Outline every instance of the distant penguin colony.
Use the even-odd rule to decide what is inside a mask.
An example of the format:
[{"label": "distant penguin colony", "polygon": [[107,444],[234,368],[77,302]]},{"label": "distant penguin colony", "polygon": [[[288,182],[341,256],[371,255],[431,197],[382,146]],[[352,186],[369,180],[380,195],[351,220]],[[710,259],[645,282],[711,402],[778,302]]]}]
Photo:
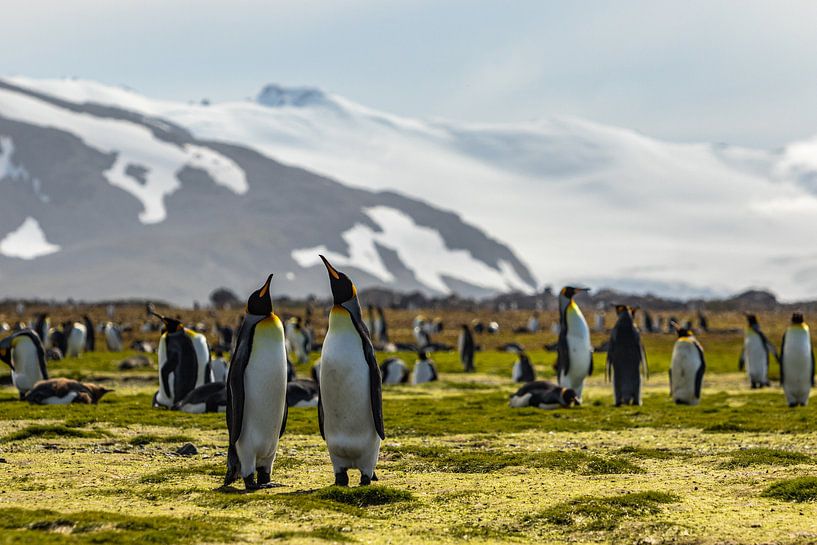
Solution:
[{"label": "distant penguin colony", "polygon": [[569,388],[575,391],[579,403],[581,403],[585,377],[591,376],[593,371],[592,346],[590,340],[590,332],[586,321],[574,298],[577,293],[590,291],[586,288],[578,288],[567,286],[562,289],[559,296],[560,325],[557,349],[558,353],[557,362],[558,384],[563,387]]},{"label": "distant penguin colony", "polygon": [[380,449],[381,440],[385,439],[382,408],[381,377],[368,331],[363,323],[355,285],[345,274],[336,270],[325,257],[321,256],[328,274],[334,304],[330,312],[329,323],[321,354],[320,379],[320,400],[318,408],[320,433],[326,442],[335,475],[335,485],[347,486],[349,482],[348,469],[358,469],[361,475],[360,484],[367,485],[377,479],[375,469]]},{"label": "distant penguin colony", "polygon": [[[181,319],[158,314],[150,304],[147,313],[162,322],[157,351],[159,386],[151,403],[157,408],[193,413],[225,413],[228,441],[224,488],[240,480],[247,491],[273,487],[272,474],[280,438],[284,435],[290,408],[317,408],[318,427],[332,465],[335,485],[349,486],[349,470],[359,471],[362,487],[377,481],[376,466],[385,433],[382,392],[384,386],[402,393],[424,384],[441,380],[431,354],[433,350],[445,372],[459,364],[463,373],[475,373],[476,336],[499,352],[480,361],[482,372],[501,374],[506,383],[509,409],[521,409],[519,416],[526,418],[539,412],[525,409],[556,410],[582,406],[585,382],[593,373],[591,330],[575,298],[590,289],[566,286],[558,294],[558,339],[544,348],[555,352],[555,380],[537,380],[537,372],[525,348],[531,337],[491,342],[482,335],[500,333],[499,322],[472,320],[444,333],[449,339],[457,334],[457,348],[431,340],[444,329],[442,319],[416,315],[410,330],[417,344],[390,343],[384,308],[369,304],[363,314],[354,282],[321,255],[333,299],[323,344],[313,340],[312,307],[307,308],[304,317],[292,316],[284,322],[274,313],[271,293],[272,273],[249,297],[237,331],[216,322],[186,327]],[[96,404],[112,390],[96,384],[65,378],[49,378],[47,358],[77,358],[96,350],[95,337],[99,332],[109,353],[124,351],[123,332],[139,332],[139,324],[103,321],[96,328],[90,316],[52,323],[47,313],[39,313],[29,326],[18,319],[0,328],[11,333],[0,340],[0,359],[10,367],[12,382],[22,400],[39,405]],[[692,406],[700,405],[707,364],[704,349],[695,332],[718,334],[700,308],[695,310],[699,329],[693,330],[693,322],[643,314],[643,330],[636,325],[637,307],[615,304],[616,320],[607,341],[594,350],[606,353],[606,380],[612,384],[614,406],[641,406],[649,371],[642,333],[664,333],[665,322],[675,334],[668,372],[670,398],[658,402]],[[769,367],[773,356],[780,364],[780,384],[789,408],[807,406],[815,378],[815,359],[810,331],[802,313],[794,312],[783,336],[779,351],[763,332],[755,314],[747,314],[739,367],[746,372],[751,389],[770,386]],[[512,333],[531,336],[543,330],[538,312],[533,312],[526,322],[518,322]],[[119,369],[136,369],[152,366],[147,356],[125,359]],[[594,331],[607,332],[602,305],[594,306]],[[296,371],[306,369],[313,349],[322,353],[311,369],[311,378],[298,378]],[[427,396],[436,394],[449,383],[421,386]],[[159,331],[159,322],[149,317],[141,332]],[[218,339],[212,356],[205,332]],[[405,353],[416,349],[416,360],[411,369]],[[390,354],[378,365],[374,349],[383,351]],[[476,383],[483,378],[478,376],[460,380]],[[151,346],[147,341],[128,339],[138,345]],[[516,354],[508,377],[511,354]],[[396,331],[407,337],[409,328]]]}]

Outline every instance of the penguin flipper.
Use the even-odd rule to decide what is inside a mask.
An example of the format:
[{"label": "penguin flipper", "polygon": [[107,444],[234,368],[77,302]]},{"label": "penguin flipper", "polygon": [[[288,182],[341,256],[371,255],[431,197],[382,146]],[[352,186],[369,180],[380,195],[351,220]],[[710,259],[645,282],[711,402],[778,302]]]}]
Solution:
[{"label": "penguin flipper", "polygon": [[705,370],[706,366],[703,348],[697,341],[694,342],[695,346],[698,351],[701,361],[701,365],[696,374],[695,381],[695,396],[699,399],[701,395],[702,383],[703,377]]},{"label": "penguin flipper", "polygon": [[815,382],[815,356],[813,348],[812,347],[811,354],[811,383],[812,387],[814,386]]},{"label": "penguin flipper", "polygon": [[235,350],[230,362],[227,380],[227,399],[226,416],[229,438],[228,458],[227,462],[228,468],[224,486],[228,485],[237,479],[241,470],[236,448],[237,441],[241,434],[243,423],[245,394],[244,389],[244,376],[249,361],[252,348],[255,326],[265,317],[253,315],[254,321],[248,316],[243,320],[238,333]]},{"label": "penguin flipper", "polygon": [[[362,347],[365,359],[369,369],[371,405],[373,419],[376,431],[381,439],[385,439],[382,409],[382,378],[378,364],[374,353],[374,349],[365,326],[358,318],[359,312],[355,313],[346,308],[349,314],[361,340]],[[323,418],[319,409],[319,421]]]},{"label": "penguin flipper", "polygon": [[592,376],[594,368],[593,355],[593,351],[591,348],[590,355],[590,363],[588,372],[588,376]]},{"label": "penguin flipper", "polygon": [[319,392],[318,407],[318,416],[319,430],[322,438],[325,439],[324,424],[324,417],[321,397]]},{"label": "penguin flipper", "polygon": [[780,368],[780,382],[782,386],[784,379],[784,364],[783,366],[785,349],[786,332],[783,333],[781,344],[781,349],[780,356],[778,360]]},{"label": "penguin flipper", "polygon": [[364,341],[364,352],[369,368],[370,390],[372,414],[376,430],[381,439],[385,439],[382,409],[382,378],[375,357],[371,343]]},{"label": "penguin flipper", "polygon": [[284,435],[284,433],[286,429],[287,420],[288,416],[288,405],[284,399],[284,407],[281,426],[279,433],[279,438]]},{"label": "penguin flipper", "polygon": [[741,352],[738,364],[738,370],[743,371],[745,367],[745,347]]}]

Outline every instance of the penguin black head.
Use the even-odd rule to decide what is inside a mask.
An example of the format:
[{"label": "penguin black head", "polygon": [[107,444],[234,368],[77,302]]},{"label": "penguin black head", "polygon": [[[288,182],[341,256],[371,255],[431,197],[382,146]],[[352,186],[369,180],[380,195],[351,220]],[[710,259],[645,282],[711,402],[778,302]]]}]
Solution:
[{"label": "penguin black head", "polygon": [[749,326],[756,326],[758,325],[758,321],[756,315],[746,313],[748,314],[745,314]]},{"label": "penguin black head", "polygon": [[113,389],[109,389],[95,384],[83,383],[83,385],[90,391],[91,395],[91,400],[93,404],[97,404],[100,399],[106,394],[114,391]]},{"label": "penguin black head", "polygon": [[571,299],[578,293],[585,292],[589,292],[591,288],[578,288],[571,286],[567,286],[561,289],[560,294],[565,297]]},{"label": "penguin black head", "polygon": [[422,361],[428,359],[428,356],[426,351],[425,350],[421,350],[417,352],[418,356],[418,359]]},{"label": "penguin black head", "polygon": [[630,308],[626,305],[620,304],[616,304],[615,307],[615,312],[619,315],[630,312]]},{"label": "penguin black head", "polygon": [[563,402],[563,407],[568,407],[580,404],[578,397],[576,393],[573,389],[569,388],[563,388],[561,391],[561,395]]},{"label": "penguin black head", "polygon": [[799,312],[795,312],[792,316],[791,321],[792,324],[803,324],[804,322],[804,318],[803,314]]},{"label": "penguin black head", "polygon": [[165,330],[168,334],[183,330],[183,324],[180,320],[169,317],[164,316],[159,314],[155,312],[152,306],[148,306],[147,310],[149,314],[155,317],[160,319],[164,324]]},{"label": "penguin black head", "polygon": [[674,321],[672,321],[671,324],[674,327],[679,338],[690,337],[694,335],[690,328],[686,327],[682,327],[681,325]]},{"label": "penguin black head", "polygon": [[325,266],[330,278],[330,282],[334,303],[336,305],[340,305],[356,297],[357,291],[355,286],[348,276],[343,273],[336,270],[323,255],[319,255]]},{"label": "penguin black head", "polygon": [[274,274],[270,274],[261,288],[252,293],[247,300],[246,310],[248,314],[260,316],[268,316],[273,312],[272,303],[269,287]]}]

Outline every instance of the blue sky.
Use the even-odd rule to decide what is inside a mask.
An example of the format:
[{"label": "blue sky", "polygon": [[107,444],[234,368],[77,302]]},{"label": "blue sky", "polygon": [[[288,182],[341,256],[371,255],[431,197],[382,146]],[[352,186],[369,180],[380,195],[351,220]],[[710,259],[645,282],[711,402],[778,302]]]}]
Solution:
[{"label": "blue sky", "polygon": [[151,96],[178,99],[239,99],[252,96],[267,82],[317,86],[374,108],[405,115],[475,121],[524,121],[556,115],[569,115],[626,127],[668,140],[725,142],[761,147],[775,147],[817,134],[817,2],[805,1],[561,1],[427,1],[313,0],[285,1],[142,0],[1,0],[0,30],[5,46],[0,59],[0,74],[42,77],[75,76],[126,85]]}]

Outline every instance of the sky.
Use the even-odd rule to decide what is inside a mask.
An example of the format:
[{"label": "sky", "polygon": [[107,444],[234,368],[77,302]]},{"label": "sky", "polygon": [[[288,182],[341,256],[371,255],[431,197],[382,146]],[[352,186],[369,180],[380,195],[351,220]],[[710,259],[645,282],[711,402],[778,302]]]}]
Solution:
[{"label": "sky", "polygon": [[549,1],[411,0],[224,0],[0,0],[0,32],[5,46],[0,57],[0,76],[78,77],[127,86],[151,97],[179,100],[234,100],[253,97],[265,83],[316,86],[373,108],[408,116],[478,122],[521,122],[557,116],[572,116],[632,129],[662,139],[687,142],[721,142],[771,149],[817,134],[817,3],[809,0],[695,0]]}]

